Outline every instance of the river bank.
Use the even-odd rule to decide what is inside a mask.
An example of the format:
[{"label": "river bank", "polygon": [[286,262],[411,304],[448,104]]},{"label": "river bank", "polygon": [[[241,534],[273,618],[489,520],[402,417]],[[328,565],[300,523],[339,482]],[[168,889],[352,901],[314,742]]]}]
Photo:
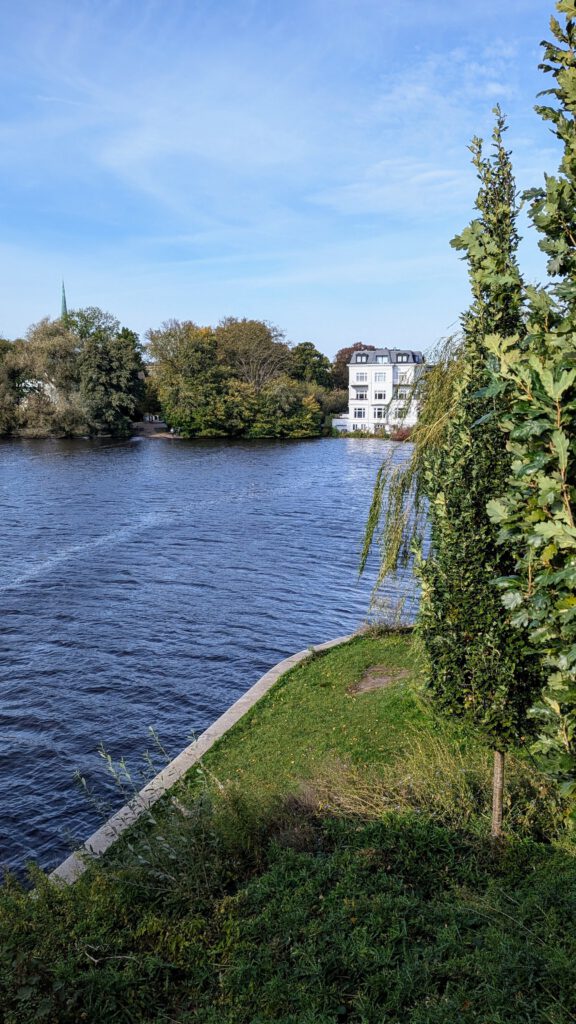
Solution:
[{"label": "river bank", "polygon": [[[576,943],[569,927],[576,881],[574,847],[556,840],[536,780],[522,763],[513,764],[510,779],[515,805],[532,819],[508,817],[509,840],[498,859],[488,837],[490,756],[470,734],[438,723],[418,689],[423,664],[409,634],[361,637],[296,665],[206,756],[199,767],[103,860],[93,864],[73,887],[61,887],[34,875],[35,899],[11,884],[0,893],[0,942],[5,953],[0,971],[0,998],[8,1024],[34,1024],[42,1017],[66,1024],[115,1020],[122,1024],[156,1024],[165,1019],[187,1024],[247,1024],[256,1020],[319,1024],[380,1024],[384,1020],[421,1024],[483,1024],[487,1021],[569,1024],[576,1008]],[[534,837],[550,828],[545,844]]]},{"label": "river bank", "polygon": [[[130,433],[118,436],[110,434],[101,433],[92,437],[82,433],[68,434],[25,429],[13,431],[9,434],[1,435],[0,439],[73,440],[92,440],[97,441],[113,439],[120,440],[132,437],[142,437],[148,439],[222,440],[222,433],[206,434],[190,438],[183,438],[179,432],[169,428],[164,421],[142,421],[133,421]],[[287,439],[298,440],[303,438],[312,439],[319,439],[327,437],[342,439],[403,442],[410,440],[411,429],[399,426],[387,433],[383,431],[372,433],[360,430],[352,432],[332,430],[328,427],[318,432],[294,436]],[[278,436],[272,432],[269,436],[248,437],[229,435],[229,440],[247,441],[278,440]]]}]

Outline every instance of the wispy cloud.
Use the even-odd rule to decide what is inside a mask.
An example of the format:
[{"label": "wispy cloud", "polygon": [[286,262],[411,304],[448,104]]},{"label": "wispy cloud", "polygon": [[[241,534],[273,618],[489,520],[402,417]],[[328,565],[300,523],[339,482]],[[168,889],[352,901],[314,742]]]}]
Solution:
[{"label": "wispy cloud", "polygon": [[[537,45],[546,27],[539,0],[472,0],[466,5],[425,0],[294,0],[289,6],[261,0],[100,0],[54,1],[49,10],[37,0],[23,0],[0,13],[3,36],[11,41],[0,68],[0,190],[5,248],[0,254],[5,286],[5,320],[0,329],[15,334],[46,311],[47,288],[39,279],[72,268],[77,295],[89,295],[92,286],[122,319],[143,328],[206,296],[205,315],[212,315],[219,300],[231,312],[266,306],[262,313],[275,321],[301,307],[312,324],[356,325],[359,305],[384,317],[419,281],[424,293],[442,252],[447,255],[435,300],[440,310],[442,294],[450,317],[466,279],[447,242],[472,214],[475,180],[466,148],[473,133],[489,135],[494,102],[503,102],[511,117],[510,141],[517,140],[523,184],[551,153],[547,138],[530,111],[536,84]],[[394,304],[381,281],[384,275],[395,282]],[[331,349],[333,325],[316,340]],[[312,292],[325,313],[313,311]],[[302,320],[299,335],[310,336],[306,321]],[[31,288],[29,267],[38,283]]]},{"label": "wispy cloud", "polygon": [[371,167],[367,168],[362,178],[354,182],[316,194],[313,198],[316,202],[325,204],[342,213],[349,214],[362,213],[387,214],[395,218],[402,216],[411,220],[415,218],[429,220],[446,215],[447,210],[460,210],[466,201],[470,201],[472,189],[469,173],[464,172],[461,168],[443,167],[408,158],[397,158],[382,161]]}]

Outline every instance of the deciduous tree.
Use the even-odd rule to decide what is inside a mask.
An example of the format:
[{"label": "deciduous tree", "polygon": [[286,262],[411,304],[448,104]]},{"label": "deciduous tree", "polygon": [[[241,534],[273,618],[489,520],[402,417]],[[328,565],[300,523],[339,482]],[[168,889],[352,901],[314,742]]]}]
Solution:
[{"label": "deciduous tree", "polygon": [[136,334],[127,328],[122,328],[114,318],[98,309],[74,311],[68,314],[67,321],[80,342],[79,365],[79,390],[90,433],[97,434],[102,433],[123,436],[129,434],[133,417],[144,390],[144,367],[140,343]]},{"label": "deciduous tree", "polygon": [[547,683],[533,713],[540,732],[534,749],[545,758],[567,793],[576,794],[576,124],[576,6],[572,0],[561,0],[556,8],[566,16],[564,25],[551,18],[553,41],[545,43],[542,69],[554,78],[550,103],[536,108],[563,144],[564,153],[557,176],[546,176],[544,187],[529,192],[531,219],[541,235],[540,246],[548,256],[548,268],[553,281],[547,289],[529,289],[528,333],[531,351],[524,350],[515,339],[495,335],[489,346],[497,359],[494,388],[504,387],[510,408],[501,426],[510,436],[511,471],[508,483],[489,507],[493,521],[500,529],[500,542],[516,554],[515,564],[502,580],[504,605],[519,629],[528,630],[533,644],[542,654],[547,673]]},{"label": "deciduous tree", "polygon": [[226,431],[226,410],[225,406],[226,374],[218,361],[216,337],[210,328],[199,327],[191,321],[170,320],[164,323],[161,328],[148,331],[149,352],[155,364],[153,371],[163,412],[169,424],[177,429],[184,436],[189,437],[207,433],[218,434]]},{"label": "deciduous tree", "polygon": [[290,366],[289,373],[294,379],[309,383],[316,384],[329,390],[333,387],[331,363],[327,356],[323,354],[310,342],[304,342],[292,347],[290,354]]},{"label": "deciduous tree", "polygon": [[258,392],[290,369],[290,350],[284,339],[284,334],[280,329],[264,321],[228,317],[220,321],[214,333],[218,347],[219,361],[227,366],[237,379],[252,386]]},{"label": "deciduous tree", "polygon": [[320,386],[293,379],[286,371],[290,366],[290,349],[280,339],[281,333],[263,322],[227,318],[215,330],[188,322],[169,321],[158,330],[148,331],[149,353],[153,360],[151,369],[166,419],[184,436],[302,437],[316,436],[321,432],[324,416],[318,393],[324,393]]},{"label": "deciduous tree", "polygon": [[[462,339],[458,347],[448,346],[444,361],[426,377],[422,413],[414,433],[415,449],[408,467],[392,480],[392,496],[385,514],[384,534],[389,544],[384,557],[385,570],[393,569],[415,530],[410,497],[415,486],[421,512],[425,499],[429,524],[429,550],[418,566],[423,589],[418,627],[428,655],[430,690],[442,712],[468,719],[483,733],[495,752],[493,835],[501,830],[504,751],[528,730],[528,711],[542,685],[542,673],[524,632],[515,629],[500,601],[495,582],[514,568],[511,552],[497,543],[497,532],[487,514],[487,502],[499,492],[508,476],[510,460],[497,418],[509,408],[500,388],[490,388],[486,337],[496,331],[505,336],[524,337],[522,310],[523,287],[517,264],[516,194],[509,156],[503,144],[504,120],[497,110],[493,154],[485,158],[478,138],[472,144],[473,161],[480,181],[476,219],[451,243],[466,256],[474,302],[462,319]],[[375,493],[370,526],[373,533],[381,513],[386,473],[382,473]]]},{"label": "deciduous tree", "polygon": [[23,396],[22,385],[23,379],[21,365],[16,353],[16,345],[0,337],[0,435],[9,434],[18,426],[18,407]]},{"label": "deciduous tree", "polygon": [[424,460],[424,488],[428,499],[431,532],[429,556],[421,564],[422,595],[420,630],[430,661],[430,689],[441,710],[470,719],[484,734],[495,751],[493,835],[501,831],[504,751],[519,740],[527,728],[527,713],[542,685],[542,676],[524,632],[516,630],[501,605],[495,581],[514,568],[510,550],[497,544],[497,532],[487,515],[487,503],[500,491],[511,466],[505,436],[499,428],[498,417],[507,411],[507,401],[500,390],[489,389],[487,335],[498,331],[504,336],[523,337],[522,303],[523,287],[517,263],[516,192],[509,156],[503,144],[504,120],[498,110],[491,157],[484,157],[480,140],[474,139],[471,149],[480,184],[476,205],[479,215],[451,244],[465,254],[474,302],[462,319],[463,344],[451,418],[440,444]]}]

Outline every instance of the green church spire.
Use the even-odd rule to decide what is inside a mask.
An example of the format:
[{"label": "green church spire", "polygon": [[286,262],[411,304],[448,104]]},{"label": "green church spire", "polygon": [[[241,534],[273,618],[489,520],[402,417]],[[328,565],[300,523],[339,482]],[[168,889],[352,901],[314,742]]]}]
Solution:
[{"label": "green church spire", "polygon": [[68,315],[66,297],[64,282],[62,279],[62,287],[61,310],[61,316],[62,320],[66,320]]}]

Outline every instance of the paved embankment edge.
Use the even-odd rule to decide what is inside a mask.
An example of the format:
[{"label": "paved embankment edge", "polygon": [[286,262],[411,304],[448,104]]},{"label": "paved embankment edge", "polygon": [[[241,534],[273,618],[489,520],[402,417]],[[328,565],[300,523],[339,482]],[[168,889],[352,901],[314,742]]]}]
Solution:
[{"label": "paved embankment edge", "polygon": [[53,870],[49,876],[52,880],[66,884],[73,884],[86,869],[89,861],[104,854],[129,827],[171,788],[222,737],[266,694],[282,675],[303,661],[313,653],[324,651],[352,640],[358,634],[350,634],[303,650],[281,661],[268,671],[204,732],[188,746],[142,789],[135,796],[130,802],[118,811],[102,826],[90,836],[80,848]]}]

